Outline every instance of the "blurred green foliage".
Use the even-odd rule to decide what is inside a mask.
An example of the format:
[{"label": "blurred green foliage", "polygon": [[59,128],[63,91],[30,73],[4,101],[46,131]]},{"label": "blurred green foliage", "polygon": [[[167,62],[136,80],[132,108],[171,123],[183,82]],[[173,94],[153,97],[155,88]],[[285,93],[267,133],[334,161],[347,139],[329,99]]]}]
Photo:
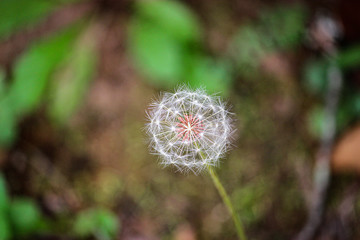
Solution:
[{"label": "blurred green foliage", "polygon": [[0,174],[0,212],[3,213],[6,211],[9,203],[9,198],[7,192],[6,183],[4,178],[2,174]]},{"label": "blurred green foliage", "polygon": [[27,0],[15,0],[17,1],[9,0],[2,0],[0,3],[1,14],[0,15],[0,39],[4,38],[8,36],[15,31],[30,25],[34,24],[47,14],[55,7],[56,1],[52,1],[34,0],[31,1]]},{"label": "blurred green foliage", "polygon": [[141,0],[137,2],[137,12],[142,20],[148,21],[150,25],[157,26],[170,36],[175,39],[186,43],[190,41],[196,41],[200,39],[202,30],[198,21],[194,13],[189,10],[186,6],[179,2],[170,0],[166,1],[145,1]]},{"label": "blurred green foliage", "polygon": [[11,239],[12,238],[12,234],[10,225],[8,220],[4,213],[0,213],[0,227],[1,231],[0,232],[0,239],[3,240]]},{"label": "blurred green foliage", "polygon": [[345,88],[343,92],[343,96],[340,102],[340,107],[337,116],[337,121],[338,127],[340,131],[346,129],[350,124],[354,122],[360,118],[360,93],[351,88]]},{"label": "blurred green foliage", "polygon": [[129,48],[135,64],[151,83],[159,87],[171,88],[181,83],[186,83],[193,87],[204,87],[210,92],[219,92],[226,95],[229,91],[232,80],[231,73],[231,66],[229,61],[218,59],[214,59],[206,54],[203,49],[200,48],[203,29],[200,24],[194,13],[184,5],[177,1],[171,1],[162,0],[158,1],[138,1],[136,5],[136,13],[132,20],[129,31]]},{"label": "blurred green foliage", "polygon": [[307,12],[303,6],[299,5],[293,6],[279,6],[259,12],[259,18],[257,22],[251,22],[242,26],[235,35],[232,41],[229,52],[237,67],[240,75],[247,77],[249,77],[256,72],[256,68],[258,68],[263,57],[272,52],[291,49],[299,45],[302,41],[304,35]]},{"label": "blurred green foliage", "polygon": [[9,88],[8,94],[10,99],[13,111],[18,115],[22,115],[31,111],[38,106],[41,101],[44,92],[51,73],[53,72],[55,68],[62,60],[70,50],[71,44],[74,40],[75,35],[79,30],[75,28],[72,28],[67,31],[61,32],[55,36],[37,43],[36,43],[25,52],[16,63],[14,70],[14,79]]},{"label": "blurred green foliage", "polygon": [[[352,83],[346,82],[346,75],[348,71],[360,66],[360,46],[354,46],[343,50],[340,50],[337,56],[333,59],[326,57],[315,59],[310,59],[305,63],[303,73],[304,78],[303,83],[306,90],[314,96],[324,100],[328,85],[328,71],[331,65],[332,64],[341,70],[345,83],[342,92],[342,96],[340,100],[339,107],[337,114],[337,123],[338,131],[342,131],[352,122],[360,117],[360,94],[352,87]],[[308,129],[314,136],[319,137],[322,131],[321,128],[322,124],[325,120],[324,111],[318,104],[308,113]]]},{"label": "blurred green foliage", "polygon": [[259,181],[246,185],[241,188],[237,188],[232,194],[236,208],[239,213],[241,212],[241,217],[246,224],[251,224],[261,219],[265,211],[265,205],[268,203],[264,199],[266,192],[266,187],[270,187],[260,180]]},{"label": "blurred green foliage", "polygon": [[111,212],[106,209],[100,208],[94,209],[89,209],[79,213],[76,217],[75,222],[73,226],[74,231],[77,236],[84,237],[94,236],[100,239],[107,240],[114,239],[120,228],[120,223],[115,215]]},{"label": "blurred green foliage", "polygon": [[41,223],[42,217],[40,211],[38,207],[32,199],[24,198],[15,198],[11,203],[9,209],[10,220],[13,225],[14,233],[19,236],[26,236],[31,234],[41,229]]},{"label": "blurred green foliage", "polygon": [[304,84],[307,91],[312,94],[317,95],[322,95],[326,92],[327,84],[327,70],[329,66],[327,62],[312,59],[307,61],[304,67]]},{"label": "blurred green foliage", "polygon": [[6,88],[6,90],[0,98],[0,125],[4,126],[4,131],[0,131],[0,145],[9,145],[14,139],[16,135],[16,121],[28,113],[34,110],[41,102],[46,87],[51,74],[58,65],[70,50],[71,44],[79,30],[78,27],[73,27],[57,34],[49,38],[33,44],[17,61],[14,68],[14,78]]},{"label": "blurred green foliage", "polygon": [[10,199],[7,192],[5,178],[0,174],[0,237],[1,240],[5,240],[10,239],[13,237],[17,239],[21,237],[28,236],[43,230],[45,219],[42,215],[36,203],[32,199],[26,198],[20,198],[18,197],[11,200]]},{"label": "blurred green foliage", "polygon": [[214,59],[210,57],[200,55],[198,56],[192,56],[188,61],[189,61],[187,78],[191,86],[196,88],[200,88],[205,86],[207,89],[211,89],[211,92],[215,92],[219,94],[227,95],[229,93],[230,87],[232,83],[231,67],[230,62],[226,59]]},{"label": "blurred green foliage", "polygon": [[14,140],[16,136],[17,131],[16,127],[16,123],[17,119],[15,117],[13,110],[12,110],[10,101],[8,97],[1,97],[0,95],[0,125],[2,126],[2,130],[0,132],[0,145],[5,146],[9,146]]},{"label": "blurred green foliage", "polygon": [[257,31],[255,26],[251,24],[247,24],[249,25],[242,26],[234,38],[232,44],[230,48],[230,53],[233,57],[241,75],[250,76],[248,75],[254,73],[254,71],[258,66],[261,59],[266,55],[268,48],[266,39],[261,32]]},{"label": "blurred green foliage", "polygon": [[[305,63],[304,70],[304,85],[307,90],[312,94],[322,96],[325,94],[327,87],[327,71],[330,66],[332,59],[326,58],[322,58],[318,59],[310,59]],[[360,46],[354,46],[340,51],[336,57],[334,64],[343,71],[350,70],[360,65]]]},{"label": "blurred green foliage", "polygon": [[[29,198],[21,197],[16,197],[11,200],[7,191],[5,179],[1,173],[0,176],[0,240],[17,239],[31,236],[35,234],[50,232],[56,228],[56,224],[51,227],[49,220],[44,217],[35,201]],[[114,239],[120,229],[120,223],[116,215],[107,209],[103,208],[93,208],[81,212],[76,215],[74,224],[68,224],[72,226],[74,236],[83,237],[87,237],[92,236],[102,240]]]},{"label": "blurred green foliage", "polygon": [[277,7],[265,10],[263,13],[260,13],[259,30],[262,34],[261,35],[266,39],[267,43],[266,43],[270,48],[279,49],[289,49],[297,46],[302,42],[305,31],[305,25],[307,17],[307,12],[304,6],[300,5],[295,5],[293,6],[277,6]]},{"label": "blurred green foliage", "polygon": [[[0,77],[0,125],[4,127],[0,134],[0,145],[8,146],[13,142],[16,137],[17,131],[16,127],[17,121],[29,113],[35,110],[50,94],[50,100],[48,104],[49,114],[56,123],[64,124],[77,108],[83,98],[89,82],[92,78],[95,69],[95,65],[97,57],[95,51],[95,38],[90,36],[86,43],[81,37],[82,24],[78,23],[62,31],[58,32],[52,36],[34,43],[19,57],[14,67],[14,76],[7,86]],[[50,88],[50,92],[46,93],[48,88]]]},{"label": "blurred green foliage", "polygon": [[88,88],[89,83],[92,79],[94,74],[97,60],[95,49],[95,43],[93,40],[93,36],[89,36],[90,30],[85,30],[83,34],[78,38],[72,49],[72,53],[67,55],[65,59],[58,67],[50,83],[49,92],[50,99],[48,107],[49,114],[54,121],[58,123],[63,124],[69,119],[80,104],[85,95],[85,93]]},{"label": "blurred green foliage", "polygon": [[320,138],[322,134],[323,130],[323,124],[326,119],[324,109],[319,105],[315,105],[309,112],[307,118],[307,127],[310,133],[315,137]]},{"label": "blurred green foliage", "polygon": [[4,71],[0,68],[0,98],[2,97],[5,92],[5,75]]},{"label": "blurred green foliage", "polygon": [[132,27],[130,34],[131,38],[130,42],[132,54],[136,60],[137,65],[143,73],[149,75],[150,79],[156,84],[167,86],[172,86],[179,82],[182,75],[182,63],[184,59],[184,46],[163,31],[145,22],[142,23],[138,20],[133,20]]},{"label": "blurred green foliage", "polygon": [[346,70],[351,69],[355,67],[359,67],[360,63],[360,45],[355,45],[341,50],[338,54],[337,58],[337,62],[340,68],[344,70]]},{"label": "blurred green foliage", "polygon": [[261,59],[270,52],[281,49],[289,49],[301,43],[305,27],[306,9],[299,5],[288,7],[276,7],[262,12],[257,24],[250,23],[242,26],[233,39],[229,51],[229,55],[216,58],[208,56],[200,47],[203,29],[193,13],[179,2],[162,0],[158,1],[138,1],[135,15],[130,26],[129,35],[129,48],[135,64],[151,83],[159,87],[169,88],[184,82],[193,87],[204,87],[210,92],[219,92],[226,96],[229,92],[233,81],[234,67],[237,66],[240,74],[248,76],[255,73]]}]

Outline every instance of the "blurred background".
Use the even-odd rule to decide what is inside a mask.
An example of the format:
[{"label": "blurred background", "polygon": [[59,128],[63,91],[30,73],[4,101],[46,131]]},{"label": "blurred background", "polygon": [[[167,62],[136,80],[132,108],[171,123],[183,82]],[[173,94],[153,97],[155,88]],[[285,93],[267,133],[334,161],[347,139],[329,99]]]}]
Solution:
[{"label": "blurred background", "polygon": [[232,150],[217,170],[245,226],[249,239],[360,239],[360,201],[359,197],[360,175],[360,2],[355,0],[292,1],[236,0],[147,0],[0,0],[0,239],[96,239],[153,240],[238,239],[230,216],[206,173],[201,175],[183,174],[158,166],[156,157],[148,153],[144,131],[145,111],[149,103],[162,91],[171,91],[180,84],[187,84],[194,88],[203,86],[209,93],[216,93],[228,101],[236,115],[237,136]]}]

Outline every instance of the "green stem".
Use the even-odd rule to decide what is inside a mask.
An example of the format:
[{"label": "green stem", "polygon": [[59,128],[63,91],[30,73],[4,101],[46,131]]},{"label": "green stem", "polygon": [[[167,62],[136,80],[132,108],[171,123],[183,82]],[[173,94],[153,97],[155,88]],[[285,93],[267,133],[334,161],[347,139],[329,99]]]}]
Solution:
[{"label": "green stem", "polygon": [[[235,211],[232,203],[231,202],[229,197],[220,181],[216,173],[210,165],[207,165],[208,171],[209,172],[213,182],[221,197],[229,212],[232,216],[237,232],[238,236],[240,240],[247,240],[243,226],[241,221],[238,215]],[[205,159],[204,154],[200,149],[199,144],[195,143],[198,149],[199,149],[199,153],[200,155],[203,160]]]},{"label": "green stem", "polygon": [[239,217],[236,213],[228,195],[225,190],[218,177],[216,173],[211,166],[208,165],[207,167],[214,184],[218,191],[222,199],[228,210],[232,216],[237,232],[238,236],[240,240],[247,240],[244,230],[243,226]]}]

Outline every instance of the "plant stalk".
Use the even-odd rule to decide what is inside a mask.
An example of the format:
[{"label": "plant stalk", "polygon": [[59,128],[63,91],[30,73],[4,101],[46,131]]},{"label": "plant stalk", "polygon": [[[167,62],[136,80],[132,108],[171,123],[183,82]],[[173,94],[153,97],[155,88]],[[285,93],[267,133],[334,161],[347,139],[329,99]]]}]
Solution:
[{"label": "plant stalk", "polygon": [[243,226],[243,225],[238,215],[235,211],[230,199],[219,179],[216,173],[212,167],[208,165],[207,167],[213,182],[221,197],[228,210],[232,216],[237,232],[238,236],[240,240],[247,240]]}]

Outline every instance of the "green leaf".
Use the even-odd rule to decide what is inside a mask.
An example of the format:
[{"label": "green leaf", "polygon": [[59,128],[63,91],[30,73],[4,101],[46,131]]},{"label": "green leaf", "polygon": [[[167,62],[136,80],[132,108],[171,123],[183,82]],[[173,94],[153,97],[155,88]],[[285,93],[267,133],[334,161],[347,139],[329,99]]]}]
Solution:
[{"label": "green leaf", "polygon": [[345,70],[349,68],[358,67],[360,64],[360,45],[356,45],[348,48],[349,49],[341,50],[338,54],[337,60],[340,67]]},{"label": "green leaf", "polygon": [[17,198],[12,201],[10,208],[10,218],[15,230],[16,235],[23,236],[34,233],[38,230],[41,222],[41,214],[39,209],[35,202],[31,199],[23,198]]},{"label": "green leaf", "polygon": [[324,61],[314,60],[310,60],[310,61],[306,63],[304,70],[304,82],[306,89],[310,92],[314,94],[323,94],[326,92],[327,84],[327,72],[328,64]]},{"label": "green leaf", "polygon": [[5,75],[4,71],[0,68],[0,99],[4,96],[6,89],[5,79]]},{"label": "green leaf", "polygon": [[87,237],[92,235],[101,236],[102,239],[113,239],[116,235],[119,230],[120,224],[116,216],[111,212],[105,209],[90,209],[82,212],[78,214],[75,220],[74,227],[74,232],[79,236],[83,237]]},{"label": "green leaf", "polygon": [[360,93],[357,93],[353,95],[352,102],[352,108],[356,117],[360,117]]},{"label": "green leaf", "polygon": [[99,209],[97,213],[98,229],[98,233],[101,237],[102,235],[104,239],[113,239],[116,235],[119,230],[119,226],[120,226],[118,219],[113,213],[108,211],[104,209]]},{"label": "green leaf", "polygon": [[10,99],[6,96],[1,99],[0,97],[0,127],[1,125],[0,134],[0,146],[6,146],[4,147],[10,146],[13,141],[15,140],[16,136],[17,129],[16,128],[16,122],[15,113],[14,113]]},{"label": "green leaf", "polygon": [[267,10],[260,13],[260,20],[255,23],[249,23],[242,26],[235,35],[231,43],[229,51],[239,69],[239,73],[247,77],[257,74],[257,69],[260,64],[262,59],[266,54],[283,49],[288,49],[301,43],[305,29],[306,12],[304,7],[300,6],[294,6],[292,7],[278,7]]},{"label": "green leaf", "polygon": [[266,196],[266,183],[263,181],[257,181],[250,184],[246,185],[241,188],[236,189],[232,194],[232,198],[233,198],[236,205],[236,210],[242,213],[242,219],[249,224],[253,223],[257,221],[261,218],[264,213],[266,209],[265,208],[264,201],[262,201],[263,197]]},{"label": "green leaf", "polygon": [[132,22],[130,30],[130,50],[136,66],[137,66],[142,73],[149,76],[149,80],[156,85],[161,86],[165,86],[169,87],[177,84],[181,78],[183,69],[183,60],[184,50],[182,45],[181,45],[166,33],[147,23],[136,20]]},{"label": "green leaf", "polygon": [[94,31],[89,30],[82,34],[79,38],[73,49],[62,65],[58,68],[50,87],[50,102],[48,107],[50,116],[58,123],[65,123],[81,103],[90,82],[94,73],[97,57],[95,53],[96,36]]},{"label": "green leaf", "polygon": [[186,41],[199,39],[200,35],[200,26],[196,17],[185,5],[177,1],[168,0],[148,1],[138,1],[137,8],[137,12],[139,16],[143,18],[146,22],[150,22],[151,25],[158,26],[165,32],[174,37],[180,40]]},{"label": "green leaf", "polygon": [[0,134],[0,146],[9,146],[15,138],[15,131],[16,133],[15,125],[15,121],[14,114],[12,110],[11,105],[7,96],[6,95],[7,88],[5,82],[5,74],[0,68],[0,127],[1,125]]},{"label": "green leaf", "polygon": [[95,217],[94,216],[94,210],[89,210],[81,212],[76,216],[76,217],[74,225],[74,230],[75,234],[82,237],[89,236],[92,234],[97,227],[97,221]]},{"label": "green leaf", "polygon": [[9,222],[6,214],[0,212],[0,240],[6,240],[11,239],[12,235],[10,224]]},{"label": "green leaf", "polygon": [[264,40],[266,40],[256,29],[255,25],[246,25],[241,27],[235,36],[231,44],[230,49],[230,53],[233,57],[238,67],[240,72],[246,75],[248,72],[253,73],[259,65],[261,58],[265,56],[269,48],[268,43]]},{"label": "green leaf", "polygon": [[279,6],[261,13],[260,26],[262,33],[264,38],[268,39],[275,48],[287,48],[294,47],[302,41],[303,35],[305,31],[306,11],[304,7],[299,5],[291,6],[292,7]]},{"label": "green leaf", "polygon": [[1,14],[0,15],[0,39],[9,36],[13,32],[30,25],[34,24],[49,13],[54,7],[56,1],[30,0],[1,0],[0,3]]},{"label": "green leaf", "polygon": [[191,55],[190,70],[187,74],[187,78],[189,82],[189,85],[195,88],[204,87],[208,92],[213,93],[220,93],[226,96],[229,92],[232,81],[232,78],[230,72],[230,65],[228,62],[221,60],[216,60],[206,57],[202,56],[196,57]]},{"label": "green leaf", "polygon": [[360,116],[360,95],[356,90],[348,88],[345,88],[344,91],[343,96],[341,100],[337,115],[337,120],[338,128],[341,130],[347,127],[350,122],[356,120],[358,120]]},{"label": "green leaf", "polygon": [[323,130],[323,125],[325,121],[325,114],[324,109],[319,106],[316,106],[309,112],[307,121],[307,125],[310,132],[314,136],[319,138],[320,137],[321,137]]},{"label": "green leaf", "polygon": [[0,217],[2,213],[5,213],[8,208],[9,203],[9,199],[7,191],[6,182],[4,177],[0,172]]},{"label": "green leaf", "polygon": [[[305,85],[307,89],[311,92],[315,94],[321,94],[325,92],[327,84],[327,69],[330,65],[326,59],[320,59],[318,60],[311,60],[306,63],[304,72],[305,78]],[[356,67],[360,65],[360,46],[354,46],[345,50],[341,50],[338,55],[336,59],[336,63],[342,70],[346,70],[350,68]]]},{"label": "green leaf", "polygon": [[9,88],[9,94],[14,112],[21,115],[34,109],[39,104],[47,83],[51,74],[55,67],[64,57],[69,52],[70,46],[77,32],[77,28],[74,27],[69,29],[47,39],[32,45],[29,50],[22,55],[15,65],[14,76],[14,82]]}]

